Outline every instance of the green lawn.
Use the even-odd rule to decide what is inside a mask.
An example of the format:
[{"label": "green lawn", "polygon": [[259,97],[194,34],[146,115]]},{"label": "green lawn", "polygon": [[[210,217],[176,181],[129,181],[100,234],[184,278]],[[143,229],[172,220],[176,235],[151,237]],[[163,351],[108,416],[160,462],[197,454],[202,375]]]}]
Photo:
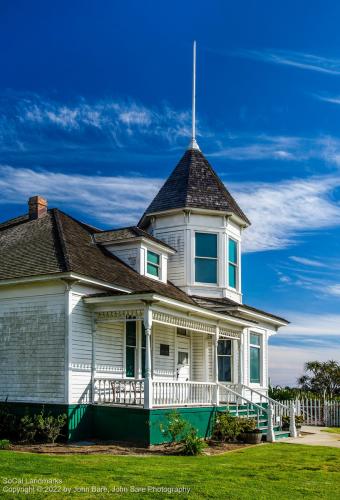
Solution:
[{"label": "green lawn", "polygon": [[[62,481],[58,488],[72,488],[72,498],[102,498],[107,496],[103,493],[94,494],[86,490],[94,487],[111,489],[121,487],[127,488],[134,487],[184,487],[192,489],[189,494],[169,494],[162,492],[110,494],[110,498],[196,498],[267,499],[324,498],[331,499],[340,498],[340,449],[279,443],[245,449],[218,456],[188,457],[124,456],[92,455],[60,456],[32,454],[7,451],[0,451],[0,498],[65,498],[67,493],[38,493],[32,496],[15,493],[6,493],[7,486],[4,482],[11,478],[27,480],[56,478]],[[27,483],[12,486],[28,488]],[[83,488],[85,492],[76,492],[76,488]]]},{"label": "green lawn", "polygon": [[323,432],[327,432],[331,433],[340,434],[340,428],[338,427],[330,427],[332,428],[327,428],[320,430]]}]

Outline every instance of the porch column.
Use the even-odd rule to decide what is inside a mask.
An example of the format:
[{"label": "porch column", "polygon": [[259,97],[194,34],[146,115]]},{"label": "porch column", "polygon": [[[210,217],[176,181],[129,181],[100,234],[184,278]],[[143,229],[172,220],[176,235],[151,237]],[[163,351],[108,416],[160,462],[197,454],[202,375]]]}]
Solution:
[{"label": "porch column", "polygon": [[218,374],[218,350],[219,332],[219,328],[217,325],[216,330],[215,340],[214,347],[214,373],[215,393],[215,403],[217,407],[219,404],[219,390],[218,381],[219,383]]},{"label": "porch column", "polygon": [[243,372],[244,366],[243,368],[244,358],[244,338],[243,331],[241,331],[240,336],[240,338],[238,342],[238,384],[243,384],[244,382],[243,376]]},{"label": "porch column", "polygon": [[148,304],[145,309],[144,314],[144,323],[146,339],[145,362],[145,368],[144,391],[144,408],[148,409],[152,408],[153,404],[153,391],[152,384],[151,361],[151,343],[152,321],[152,310],[150,305]]}]

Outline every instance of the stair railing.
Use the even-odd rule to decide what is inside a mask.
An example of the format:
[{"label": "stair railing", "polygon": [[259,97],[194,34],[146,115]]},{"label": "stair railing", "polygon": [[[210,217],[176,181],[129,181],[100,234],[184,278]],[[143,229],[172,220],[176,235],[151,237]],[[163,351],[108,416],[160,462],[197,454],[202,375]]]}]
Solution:
[{"label": "stair railing", "polygon": [[[248,408],[247,415],[249,417],[249,406],[256,411],[257,417],[257,426],[260,427],[260,418],[265,412],[267,420],[267,442],[275,442],[275,435],[274,428],[276,424],[281,426],[282,420],[282,416],[288,414],[290,417],[290,431],[292,436],[296,438],[295,413],[295,406],[293,402],[290,407],[279,402],[244,384],[240,384],[241,388],[250,391],[252,397],[248,398],[243,394],[243,390],[241,394],[228,386],[218,383],[218,388],[223,390],[227,396],[226,401],[228,408],[232,402],[236,404],[236,415],[238,416],[239,412],[238,405],[246,403]],[[254,402],[253,400],[253,393],[260,397],[260,402]],[[268,406],[262,406],[262,402],[266,402]]]},{"label": "stair railing", "polygon": [[260,398],[260,403],[264,403],[271,404],[273,409],[273,419],[276,424],[282,426],[282,417],[286,415],[290,417],[291,411],[290,407],[280,402],[275,400],[259,391],[248,386],[244,384],[239,384],[242,389],[250,392],[250,400],[253,401],[253,394]]}]

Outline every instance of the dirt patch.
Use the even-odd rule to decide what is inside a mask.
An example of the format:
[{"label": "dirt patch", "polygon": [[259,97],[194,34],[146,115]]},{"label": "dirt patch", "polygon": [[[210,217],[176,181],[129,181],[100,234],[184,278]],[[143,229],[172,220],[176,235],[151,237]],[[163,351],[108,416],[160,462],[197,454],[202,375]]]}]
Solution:
[{"label": "dirt patch", "polygon": [[[103,442],[91,441],[86,443],[54,444],[33,444],[29,445],[17,444],[12,444],[9,449],[13,451],[31,453],[64,455],[81,454],[86,455],[95,454],[118,455],[180,455],[181,445],[172,446],[162,445],[153,446],[149,448],[141,447],[134,445],[128,445],[123,443],[111,442]],[[216,455],[244,448],[250,445],[241,444],[209,442],[207,447],[204,451],[204,455]]]}]

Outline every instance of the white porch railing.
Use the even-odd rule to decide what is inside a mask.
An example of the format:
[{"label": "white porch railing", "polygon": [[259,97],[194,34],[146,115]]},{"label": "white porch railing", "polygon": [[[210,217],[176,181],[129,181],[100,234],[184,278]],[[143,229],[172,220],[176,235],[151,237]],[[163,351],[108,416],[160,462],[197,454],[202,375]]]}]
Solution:
[{"label": "white porch railing", "polygon": [[212,383],[196,382],[188,381],[184,382],[172,381],[153,381],[153,406],[168,406],[191,405],[210,405],[214,404],[216,393],[216,385]]},{"label": "white porch railing", "polygon": [[97,378],[94,381],[94,402],[99,403],[116,404],[137,405],[142,406],[144,403],[144,380],[119,379]]}]

